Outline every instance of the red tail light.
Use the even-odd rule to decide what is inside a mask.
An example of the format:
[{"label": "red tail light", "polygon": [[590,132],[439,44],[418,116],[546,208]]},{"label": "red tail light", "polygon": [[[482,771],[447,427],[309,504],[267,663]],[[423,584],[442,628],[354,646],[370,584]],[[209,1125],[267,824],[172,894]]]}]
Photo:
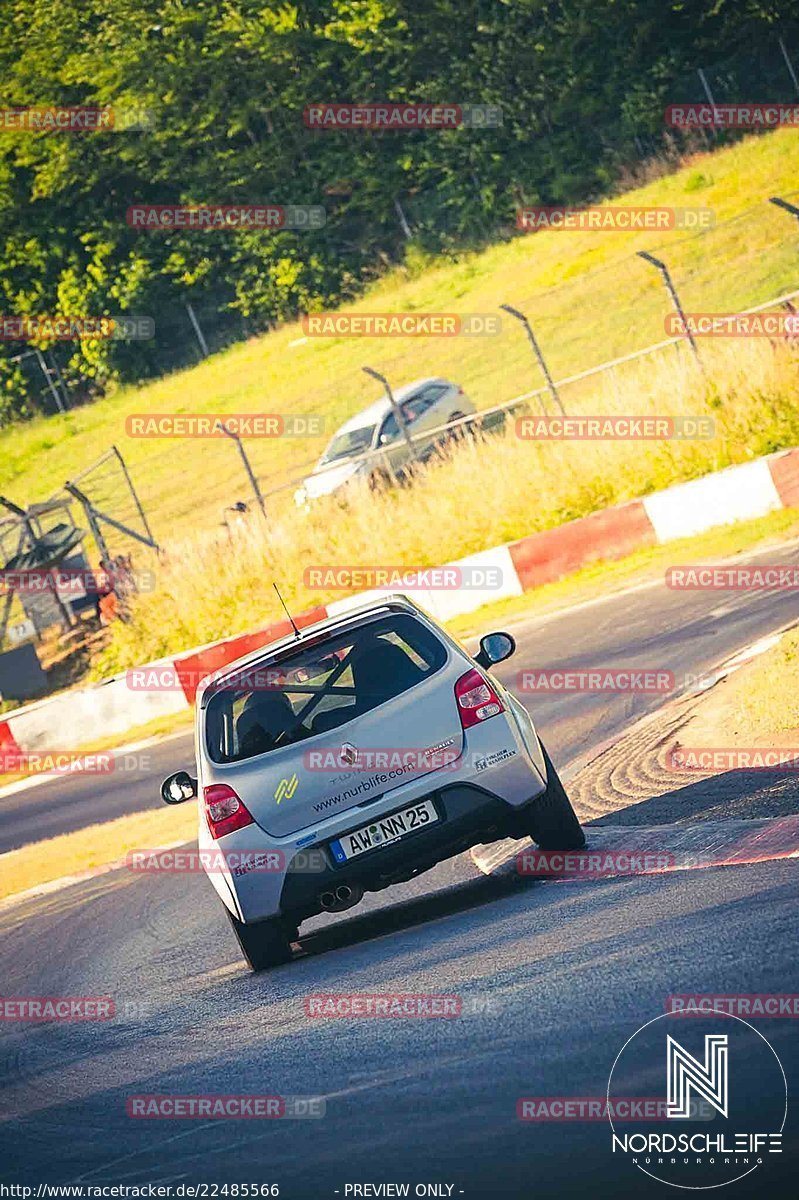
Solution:
[{"label": "red tail light", "polygon": [[504,711],[504,705],[491,685],[477,669],[472,669],[457,680],[455,687],[455,695],[462,727],[467,729]]},{"label": "red tail light", "polygon": [[224,784],[214,784],[204,787],[204,798],[207,822],[212,835],[217,838],[253,823],[254,819],[233,789]]}]

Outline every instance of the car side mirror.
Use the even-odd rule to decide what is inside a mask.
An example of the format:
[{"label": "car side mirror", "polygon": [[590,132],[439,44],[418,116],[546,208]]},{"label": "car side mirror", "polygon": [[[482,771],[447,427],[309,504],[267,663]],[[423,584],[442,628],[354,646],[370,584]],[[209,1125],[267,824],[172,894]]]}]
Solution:
[{"label": "car side mirror", "polygon": [[480,649],[474,660],[483,668],[488,668],[510,657],[516,649],[515,639],[509,634],[504,632],[494,632],[483,636],[480,642]]},{"label": "car side mirror", "polygon": [[161,785],[161,797],[165,804],[178,804],[197,797],[198,781],[185,771],[179,771],[167,777]]}]

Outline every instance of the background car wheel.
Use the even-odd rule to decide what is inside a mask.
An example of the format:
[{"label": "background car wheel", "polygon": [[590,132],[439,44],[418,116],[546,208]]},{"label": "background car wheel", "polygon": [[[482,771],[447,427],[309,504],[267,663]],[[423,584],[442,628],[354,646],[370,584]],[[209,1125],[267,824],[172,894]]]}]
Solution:
[{"label": "background car wheel", "polygon": [[[450,442],[457,442],[464,439],[472,429],[469,425],[458,425],[447,431],[447,435],[446,440]],[[451,414],[448,424],[452,424],[463,419],[466,415],[465,413],[458,411]]]},{"label": "background car wheel", "polygon": [[577,850],[585,845],[586,839],[567,794],[542,742],[542,747],[547,773],[547,789],[530,807],[526,814],[525,831],[543,850]]},{"label": "background car wheel", "polygon": [[283,922],[278,919],[271,919],[251,924],[243,924],[232,914],[226,910],[245,960],[253,971],[258,971],[290,961],[292,956],[287,931]]},{"label": "background car wheel", "polygon": [[388,471],[382,468],[377,468],[371,472],[368,478],[369,488],[373,491],[384,491],[390,488],[392,481],[391,476]]}]

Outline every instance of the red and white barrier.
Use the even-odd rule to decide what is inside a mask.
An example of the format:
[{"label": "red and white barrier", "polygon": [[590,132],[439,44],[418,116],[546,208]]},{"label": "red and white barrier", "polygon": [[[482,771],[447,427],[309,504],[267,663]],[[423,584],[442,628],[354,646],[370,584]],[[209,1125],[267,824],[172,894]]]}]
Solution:
[{"label": "red and white barrier", "polygon": [[[413,594],[442,622],[563,577],[595,561],[620,559],[638,550],[787,507],[799,507],[799,449],[792,449],[718,472],[588,516],[470,556],[447,566],[492,568],[501,581],[499,586],[420,591]],[[193,702],[198,679],[291,632],[287,621],[229,638],[135,669],[140,672],[173,669],[173,686],[150,689],[132,686],[131,671],[94,686],[75,689],[13,711],[0,724],[0,750],[62,750],[85,745],[90,737],[104,738],[126,732],[157,717],[188,709]],[[377,591],[348,596],[295,616],[301,628],[386,593]]]}]

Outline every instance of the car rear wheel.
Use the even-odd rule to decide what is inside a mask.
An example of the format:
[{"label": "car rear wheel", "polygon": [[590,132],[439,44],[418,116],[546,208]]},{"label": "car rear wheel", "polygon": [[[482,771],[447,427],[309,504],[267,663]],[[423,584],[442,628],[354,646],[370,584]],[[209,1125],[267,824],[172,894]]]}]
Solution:
[{"label": "car rear wheel", "polygon": [[456,422],[463,420],[466,414],[460,411],[456,411],[450,415],[448,423],[451,427],[447,432],[447,440],[456,442],[464,439],[471,430],[471,427],[467,425],[455,425]]},{"label": "car rear wheel", "polygon": [[253,971],[260,971],[290,961],[292,954],[285,924],[281,920],[274,918],[251,924],[244,924],[226,910],[243,955],[248,964]]},{"label": "car rear wheel", "polygon": [[543,795],[533,802],[525,816],[525,831],[543,850],[576,850],[585,846],[586,838],[566,792],[543,744],[542,748],[547,774],[547,787]]}]

